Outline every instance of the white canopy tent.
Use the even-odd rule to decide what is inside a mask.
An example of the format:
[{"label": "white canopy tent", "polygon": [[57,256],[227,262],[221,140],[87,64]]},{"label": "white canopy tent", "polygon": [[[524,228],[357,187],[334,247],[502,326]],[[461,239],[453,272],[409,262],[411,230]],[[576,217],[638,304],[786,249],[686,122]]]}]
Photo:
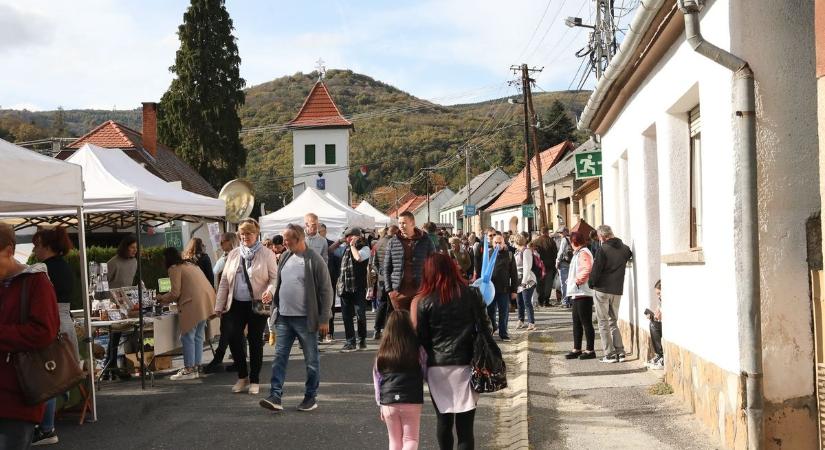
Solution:
[{"label": "white canopy tent", "polygon": [[330,193],[326,193],[325,197],[335,205],[347,212],[357,214],[351,220],[349,224],[350,227],[358,227],[364,229],[371,229],[375,227],[375,219],[371,216],[356,210],[340,200],[335,196]]},{"label": "white canopy tent", "polygon": [[372,217],[374,219],[376,226],[388,226],[396,221],[394,220],[377,209],[365,200],[364,199],[355,209],[355,210]]},{"label": "white canopy tent", "polygon": [[319,221],[327,227],[327,238],[336,239],[340,237],[348,226],[359,226],[352,223],[362,220],[361,214],[354,211],[348,211],[329,199],[319,191],[313,188],[307,188],[300,195],[287,205],[272,213],[260,217],[259,222],[264,236],[281,233],[289,223],[304,225],[304,216],[309,213],[314,213],[319,217]]},{"label": "white canopy tent", "polygon": [[[58,214],[68,211],[77,216],[81,286],[81,298],[88,299],[86,279],[88,280],[85,244],[85,233],[83,215],[83,187],[81,167],[48,157],[15,145],[0,139],[0,159],[3,163],[0,167],[0,214],[10,217],[29,217],[34,209],[41,214]],[[97,420],[95,379],[92,355],[91,322],[88,302],[84,300],[85,338],[78,345],[87,344],[87,357],[86,362],[89,373],[92,422]]]}]

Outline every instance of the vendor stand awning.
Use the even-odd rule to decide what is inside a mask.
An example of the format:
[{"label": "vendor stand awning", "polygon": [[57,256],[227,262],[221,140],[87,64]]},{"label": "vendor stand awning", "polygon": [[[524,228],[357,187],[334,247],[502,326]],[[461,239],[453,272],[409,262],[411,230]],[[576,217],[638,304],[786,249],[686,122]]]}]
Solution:
[{"label": "vendor stand awning", "polygon": [[376,226],[388,226],[392,224],[394,220],[377,209],[365,200],[360,202],[360,204],[354,209],[357,211],[372,217],[375,220]]},{"label": "vendor stand awning", "polygon": [[336,239],[341,236],[345,229],[350,226],[360,226],[353,223],[362,219],[362,214],[351,209],[347,210],[331,200],[320,191],[309,187],[291,202],[280,209],[267,215],[261,216],[259,220],[263,236],[282,233],[288,224],[303,224],[305,214],[314,212],[319,218],[319,222],[326,225],[329,239]]},{"label": "vendor stand awning", "polygon": [[79,233],[79,251],[81,279],[81,295],[84,300],[85,339],[78,343],[87,345],[86,367],[89,373],[92,421],[97,421],[96,396],[90,320],[87,287],[87,272],[85,242],[85,224],[83,220],[83,181],[81,167],[45,156],[0,139],[0,214],[9,217],[28,217],[33,210],[41,214],[63,214],[67,211],[80,219],[76,220]]}]

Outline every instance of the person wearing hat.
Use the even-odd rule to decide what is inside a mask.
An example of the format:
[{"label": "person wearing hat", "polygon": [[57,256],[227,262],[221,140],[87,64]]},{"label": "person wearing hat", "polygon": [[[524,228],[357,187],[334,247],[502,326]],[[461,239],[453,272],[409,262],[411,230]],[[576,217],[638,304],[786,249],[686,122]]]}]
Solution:
[{"label": "person wearing hat", "polygon": [[[340,275],[337,282],[337,290],[340,294],[341,300],[341,308],[344,324],[346,341],[341,352],[352,352],[358,349],[366,349],[367,324],[366,309],[367,268],[371,252],[362,236],[362,231],[357,227],[346,229],[344,235],[347,248],[344,252],[341,263]],[[353,326],[353,319],[356,315],[359,341],[357,349],[356,346],[355,330]]]}]

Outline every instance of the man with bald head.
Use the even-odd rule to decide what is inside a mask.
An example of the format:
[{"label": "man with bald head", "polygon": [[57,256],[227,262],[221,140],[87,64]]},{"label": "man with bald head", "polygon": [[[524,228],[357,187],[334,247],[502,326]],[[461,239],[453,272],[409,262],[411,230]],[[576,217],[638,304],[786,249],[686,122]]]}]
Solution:
[{"label": "man with bald head", "polygon": [[324,262],[328,262],[328,244],[326,238],[322,236],[318,233],[319,229],[319,220],[317,215],[313,213],[309,213],[304,216],[306,239],[305,237],[306,245],[323,258]]}]

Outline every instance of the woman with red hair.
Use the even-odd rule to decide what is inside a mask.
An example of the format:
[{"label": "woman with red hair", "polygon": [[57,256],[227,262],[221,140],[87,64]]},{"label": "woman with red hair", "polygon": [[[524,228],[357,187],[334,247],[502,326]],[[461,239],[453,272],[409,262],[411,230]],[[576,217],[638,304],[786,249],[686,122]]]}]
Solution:
[{"label": "woman with red hair", "polygon": [[[588,284],[593,262],[593,255],[586,246],[588,238],[582,232],[575,232],[570,235],[572,247],[574,252],[571,260],[567,279],[566,293],[572,304],[572,310],[574,338],[574,349],[564,356],[568,359],[595,359],[594,345],[595,333],[592,320],[593,300],[594,292]],[[586,350],[582,351],[582,341],[583,333],[586,340]]]},{"label": "woman with red hair", "polygon": [[434,253],[424,262],[422,285],[411,306],[411,310],[416,312],[417,331],[420,344],[427,353],[427,379],[437,418],[437,438],[441,449],[452,449],[454,442],[453,429],[457,436],[458,448],[474,448],[473,424],[478,395],[470,385],[474,337],[476,332],[488,334],[492,340],[492,329],[480,292],[475,288],[469,286],[457,264],[446,254]]}]

